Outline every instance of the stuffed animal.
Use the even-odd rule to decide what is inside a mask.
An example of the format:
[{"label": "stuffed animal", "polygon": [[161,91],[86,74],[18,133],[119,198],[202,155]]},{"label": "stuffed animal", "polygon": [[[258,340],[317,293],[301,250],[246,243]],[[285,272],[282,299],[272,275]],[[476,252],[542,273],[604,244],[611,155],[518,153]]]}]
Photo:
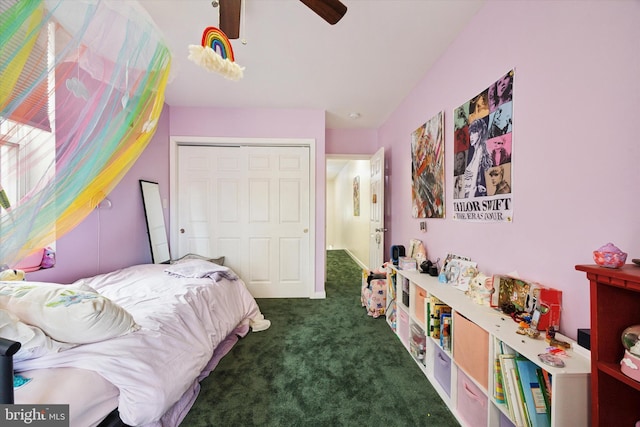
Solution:
[{"label": "stuffed animal", "polygon": [[52,248],[48,247],[44,248],[42,260],[40,266],[40,267],[44,269],[51,268],[56,264],[55,252]]},{"label": "stuffed animal", "polygon": [[0,281],[20,281],[25,279],[25,273],[23,270],[11,269],[7,269],[0,271]]},{"label": "stuffed animal", "polygon": [[490,301],[491,295],[493,292],[493,282],[492,278],[487,276],[483,273],[480,272],[470,281],[468,294],[476,304],[490,306]]}]

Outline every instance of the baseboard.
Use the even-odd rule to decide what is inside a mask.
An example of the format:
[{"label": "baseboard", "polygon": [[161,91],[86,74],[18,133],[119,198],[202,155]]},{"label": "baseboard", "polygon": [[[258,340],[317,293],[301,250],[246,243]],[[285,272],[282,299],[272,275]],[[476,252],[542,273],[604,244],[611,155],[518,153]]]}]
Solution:
[{"label": "baseboard", "polygon": [[368,267],[357,258],[350,250],[346,249],[343,250],[363,269],[368,271]]},{"label": "baseboard", "polygon": [[312,299],[326,299],[326,292],[324,291],[317,291],[309,298]]}]

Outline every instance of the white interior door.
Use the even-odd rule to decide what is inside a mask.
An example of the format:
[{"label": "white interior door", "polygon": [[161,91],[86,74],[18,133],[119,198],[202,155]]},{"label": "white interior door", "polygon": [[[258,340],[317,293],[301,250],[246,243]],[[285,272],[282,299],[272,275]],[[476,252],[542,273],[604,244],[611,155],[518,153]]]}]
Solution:
[{"label": "white interior door", "polygon": [[380,148],[371,158],[370,164],[370,213],[369,269],[374,270],[379,269],[384,262],[384,235],[385,231],[384,224],[384,173],[385,169],[384,148]]},{"label": "white interior door", "polygon": [[203,146],[191,146],[179,145],[178,150],[177,196],[178,210],[178,245],[179,257],[190,252],[212,257],[225,256],[225,264],[231,268],[244,280],[254,297],[310,297],[313,289],[313,263],[310,257],[310,238],[309,147]]}]

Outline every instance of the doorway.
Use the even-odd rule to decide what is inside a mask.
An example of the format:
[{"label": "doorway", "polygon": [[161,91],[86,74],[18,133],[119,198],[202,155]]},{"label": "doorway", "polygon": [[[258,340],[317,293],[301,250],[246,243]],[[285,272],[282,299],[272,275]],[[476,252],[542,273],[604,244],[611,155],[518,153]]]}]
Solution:
[{"label": "doorway", "polygon": [[369,228],[370,206],[368,202],[370,198],[370,155],[327,155],[326,162],[326,250],[343,250],[348,253],[355,262],[363,268],[368,269],[370,232]]}]

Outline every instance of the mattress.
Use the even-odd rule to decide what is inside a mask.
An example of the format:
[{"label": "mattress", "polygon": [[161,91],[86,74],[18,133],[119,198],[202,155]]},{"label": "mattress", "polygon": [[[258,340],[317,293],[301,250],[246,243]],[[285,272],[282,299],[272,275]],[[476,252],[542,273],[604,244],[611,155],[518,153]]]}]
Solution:
[{"label": "mattress", "polygon": [[16,404],[68,404],[71,426],[93,427],[98,425],[104,418],[118,406],[118,399],[119,393],[118,388],[94,371],[83,369],[67,367],[43,369],[25,371],[19,374],[29,381],[14,390],[14,399]]}]

